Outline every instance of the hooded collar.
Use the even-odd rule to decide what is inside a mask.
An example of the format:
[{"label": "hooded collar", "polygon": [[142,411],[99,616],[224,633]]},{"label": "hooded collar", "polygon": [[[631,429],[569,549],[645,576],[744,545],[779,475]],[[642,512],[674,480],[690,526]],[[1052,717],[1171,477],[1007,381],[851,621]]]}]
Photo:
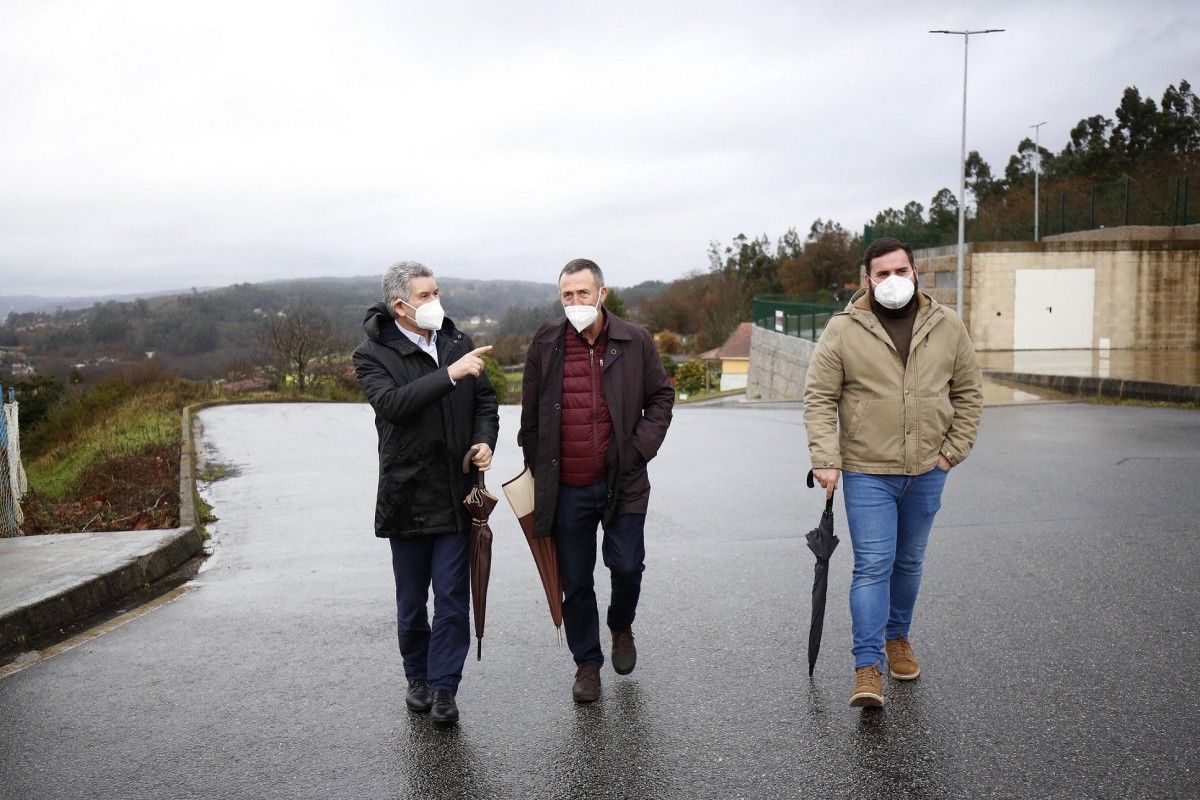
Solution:
[{"label": "hooded collar", "polygon": [[[846,314],[894,349],[895,346],[872,310],[870,297],[866,288],[861,288],[853,296],[842,313]],[[935,299],[923,290],[918,289],[915,296],[920,300],[912,336],[911,347],[916,347],[928,333],[944,316],[944,307]]]},{"label": "hooded collar", "polygon": [[[381,301],[368,308],[363,320],[362,327],[368,339],[390,347],[405,355],[416,352],[420,352],[420,348],[399,329],[386,304]],[[454,340],[457,335],[457,330],[452,320],[446,317],[441,328],[437,333],[439,355],[442,349],[442,343]]]}]

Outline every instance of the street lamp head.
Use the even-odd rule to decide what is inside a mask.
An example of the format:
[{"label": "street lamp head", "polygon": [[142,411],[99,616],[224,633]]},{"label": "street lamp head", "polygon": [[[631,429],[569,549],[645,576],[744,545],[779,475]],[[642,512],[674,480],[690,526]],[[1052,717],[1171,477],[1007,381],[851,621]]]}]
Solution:
[{"label": "street lamp head", "polygon": [[994,29],[972,30],[963,30],[959,31],[939,29],[940,30],[930,30],[929,33],[960,35],[968,36],[970,35],[983,34],[997,32],[1005,32],[1006,29]]}]

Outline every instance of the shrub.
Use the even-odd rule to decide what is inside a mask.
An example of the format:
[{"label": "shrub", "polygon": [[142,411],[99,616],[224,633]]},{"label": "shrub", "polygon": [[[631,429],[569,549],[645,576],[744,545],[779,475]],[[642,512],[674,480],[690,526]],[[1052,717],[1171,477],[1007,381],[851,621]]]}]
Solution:
[{"label": "shrub", "polygon": [[704,389],[707,370],[705,363],[696,358],[685,363],[679,367],[676,375],[677,385],[680,390],[687,394],[694,394]]},{"label": "shrub", "polygon": [[490,355],[486,354],[482,356],[488,379],[496,394],[499,403],[503,403],[507,396],[507,377],[498,361]]}]

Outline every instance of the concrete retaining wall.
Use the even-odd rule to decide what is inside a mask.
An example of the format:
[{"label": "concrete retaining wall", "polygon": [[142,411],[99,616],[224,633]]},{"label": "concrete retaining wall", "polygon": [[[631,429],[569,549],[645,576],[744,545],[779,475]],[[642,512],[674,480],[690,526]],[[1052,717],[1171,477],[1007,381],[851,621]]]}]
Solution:
[{"label": "concrete retaining wall", "polygon": [[989,377],[1035,386],[1051,388],[1061,392],[1083,396],[1100,396],[1113,398],[1184,403],[1200,403],[1200,385],[1172,384],[1148,381],[1073,375],[1054,375],[988,371]]},{"label": "concrete retaining wall", "polygon": [[749,374],[747,379],[746,398],[750,400],[777,401],[802,399],[808,364],[815,346],[815,342],[755,326],[752,330]]},{"label": "concrete retaining wall", "polygon": [[1183,226],[1121,226],[1073,232],[1042,237],[1042,241],[1138,241],[1171,240],[1200,240],[1200,223]]},{"label": "concrete retaining wall", "polygon": [[35,535],[0,540],[0,556],[19,567],[19,578],[0,590],[0,654],[19,651],[41,636],[48,635],[100,612],[128,595],[172,573],[203,549],[203,539],[198,527],[195,508],[194,447],[191,419],[192,407],[182,411],[179,527],[169,530]]}]

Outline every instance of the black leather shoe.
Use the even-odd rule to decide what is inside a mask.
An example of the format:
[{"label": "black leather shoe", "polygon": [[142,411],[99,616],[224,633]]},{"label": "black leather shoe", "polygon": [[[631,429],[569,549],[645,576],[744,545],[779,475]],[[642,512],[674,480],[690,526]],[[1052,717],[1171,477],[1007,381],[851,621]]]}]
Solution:
[{"label": "black leather shoe", "polygon": [[431,714],[431,720],[438,723],[454,723],[458,721],[459,714],[454,695],[448,690],[439,690],[434,693]]},{"label": "black leather shoe", "polygon": [[621,675],[626,675],[632,672],[636,664],[637,654],[631,629],[626,629],[621,631],[612,630],[612,643],[611,662],[615,672]]},{"label": "black leather shoe", "polygon": [[591,703],[600,698],[600,678],[598,664],[591,662],[586,662],[578,666],[572,691],[573,700],[577,703]]},{"label": "black leather shoe", "polygon": [[433,699],[429,684],[426,680],[416,679],[409,682],[408,689],[405,700],[407,708],[411,711],[419,713],[430,712]]}]

